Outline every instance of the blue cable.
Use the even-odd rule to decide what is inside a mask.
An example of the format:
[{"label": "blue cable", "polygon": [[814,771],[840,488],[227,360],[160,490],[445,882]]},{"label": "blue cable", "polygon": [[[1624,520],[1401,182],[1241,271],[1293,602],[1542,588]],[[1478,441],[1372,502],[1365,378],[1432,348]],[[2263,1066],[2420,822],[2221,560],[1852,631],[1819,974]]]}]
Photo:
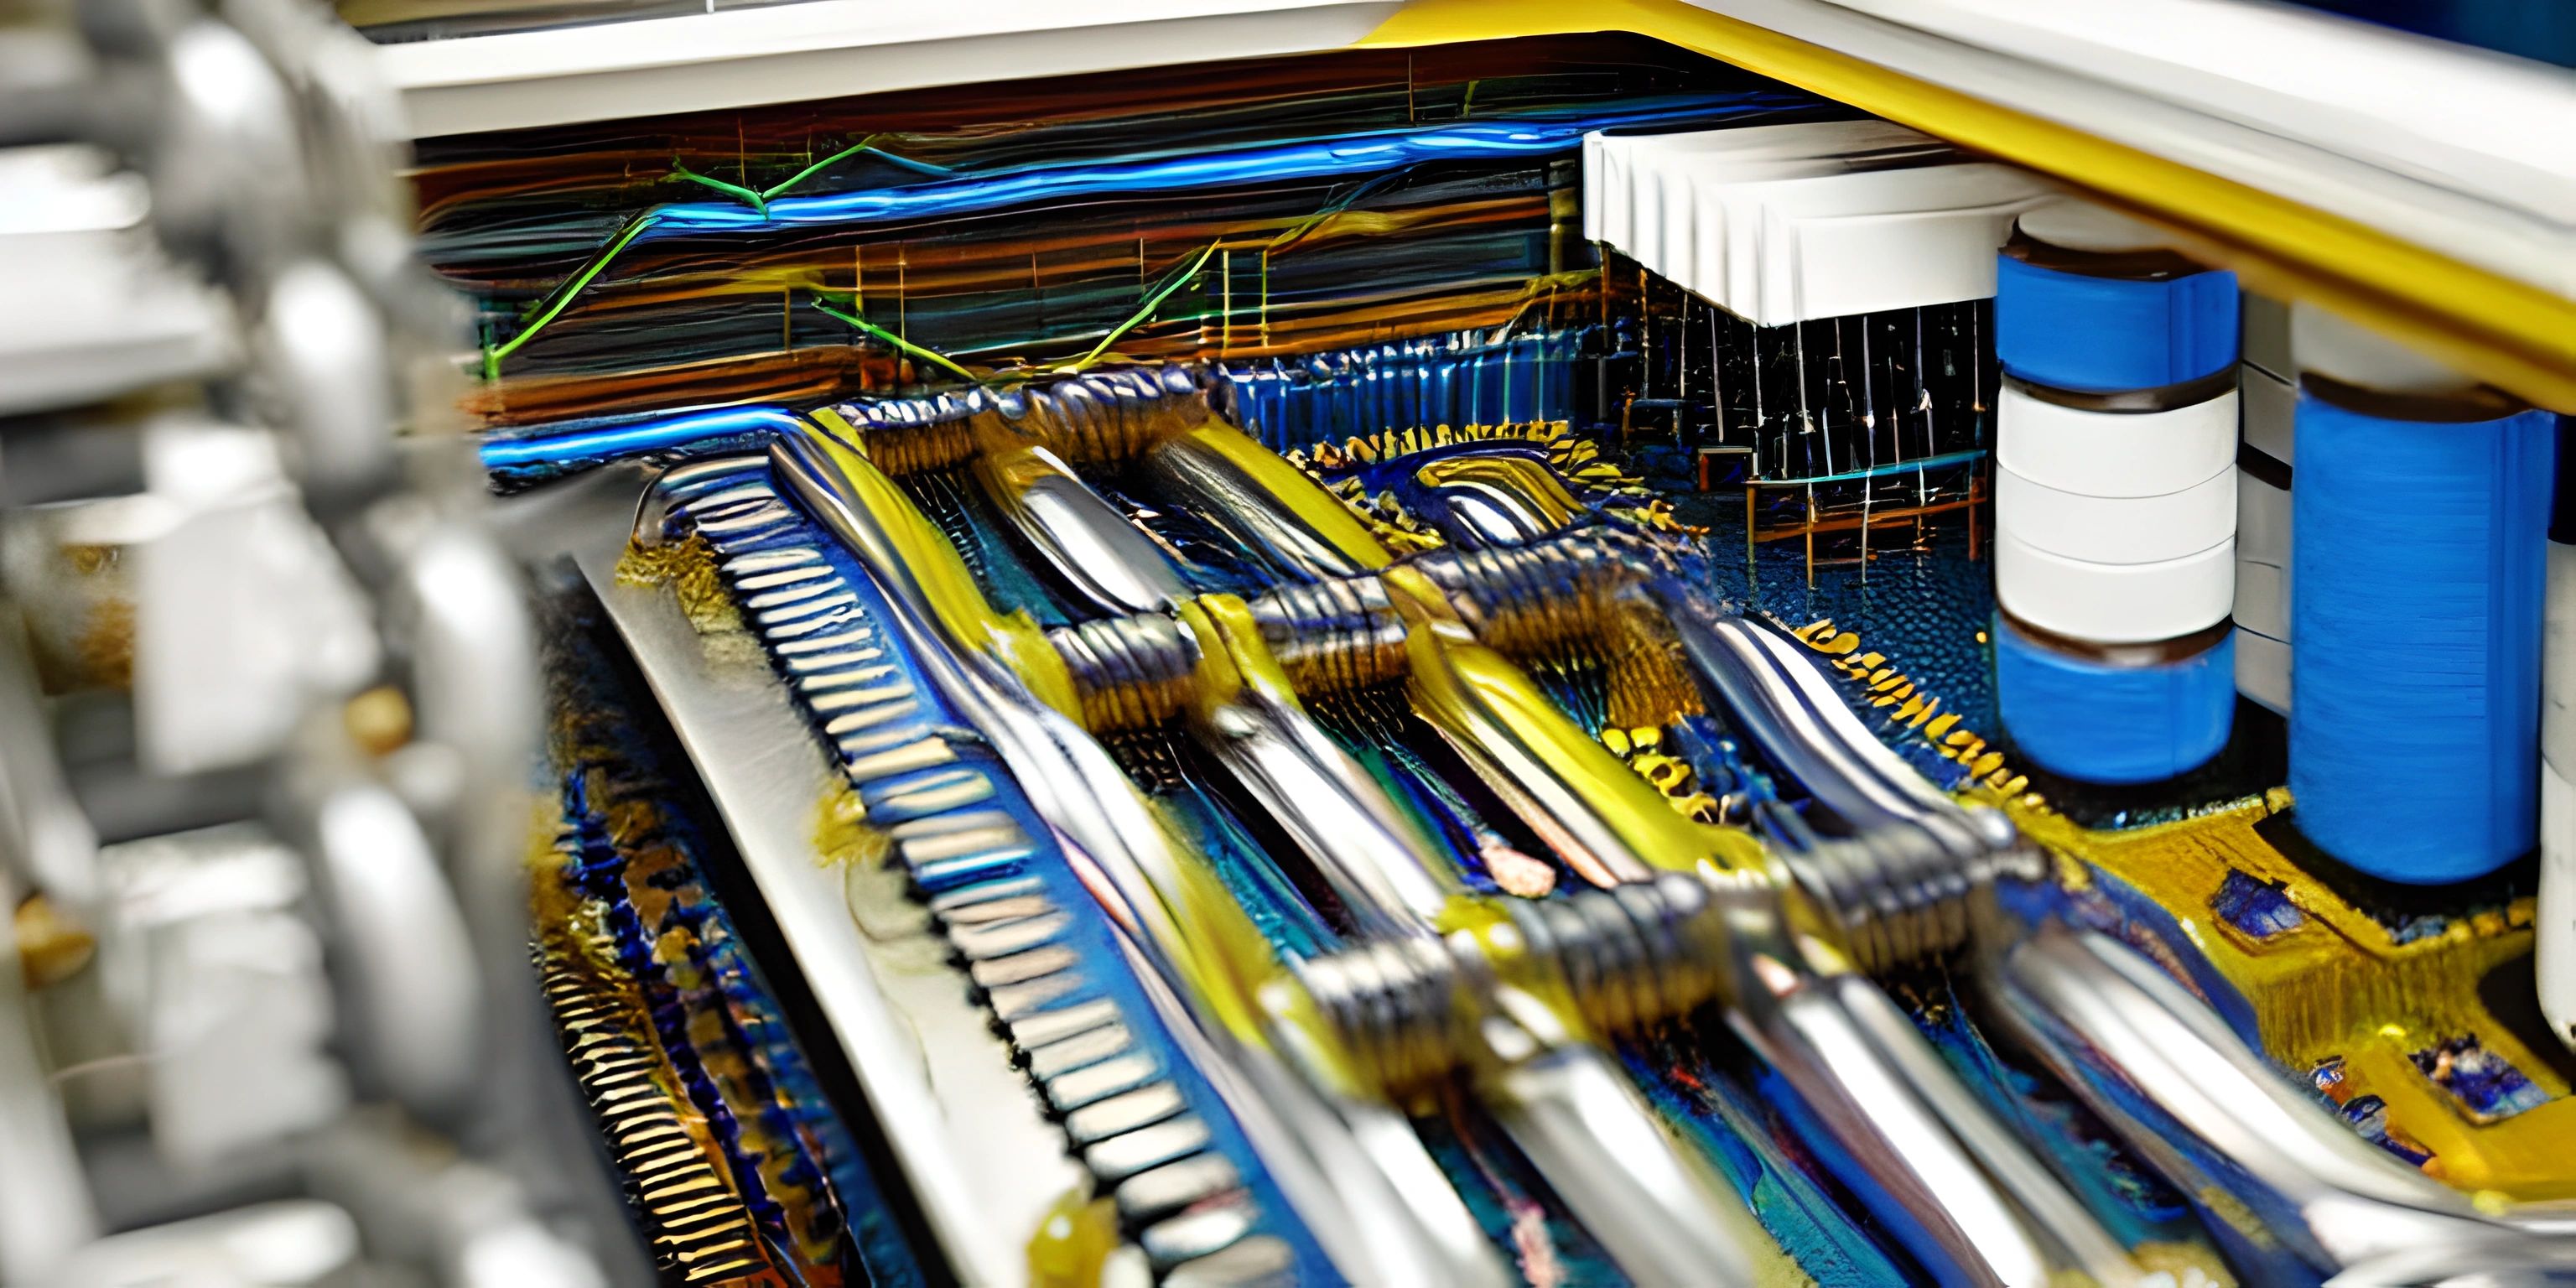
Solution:
[{"label": "blue cable", "polygon": [[510,478],[540,477],[636,454],[742,445],[761,440],[764,434],[800,429],[803,419],[782,408],[754,406],[700,410],[640,419],[549,425],[524,434],[486,439],[480,446],[481,459],[488,472]]},{"label": "blue cable", "polygon": [[1430,161],[1475,160],[1548,155],[1578,147],[1584,134],[1598,129],[1717,122],[1814,106],[1812,100],[1772,91],[1718,96],[1699,95],[1650,100],[1635,109],[1563,118],[1456,122],[1429,129],[1347,135],[1217,151],[1080,163],[1040,163],[904,186],[779,199],[768,202],[766,214],[738,202],[681,202],[657,207],[658,221],[646,238],[696,231],[730,231],[873,223],[968,214],[1033,201],[1077,201],[1106,195],[1178,192],[1243,184],[1383,173]]},{"label": "blue cable", "polygon": [[2092,392],[2156,389],[2212,376],[2236,364],[2239,349],[2239,291],[2234,273],[2210,270],[2163,280],[2107,278],[2037,266],[2006,254],[1999,256],[1995,343],[1999,360],[2013,376],[2058,389]]},{"label": "blue cable", "polygon": [[2016,746],[2036,764],[2067,777],[2105,785],[2158,782],[2194,769],[2223,750],[2232,730],[2234,697],[2234,637],[2230,632],[2216,646],[2176,662],[2142,666],[2116,666],[2049,650],[1997,616],[1993,625],[1999,713]]},{"label": "blue cable", "polygon": [[2478,423],[2420,423],[2379,418],[2303,395],[2298,410],[2299,472],[2294,490],[2293,704],[2290,729],[2290,785],[2301,831],[2336,858],[2382,878],[2418,884],[2482,876],[2527,852],[2536,842],[2545,549],[2557,450],[2551,416],[2538,410]]}]

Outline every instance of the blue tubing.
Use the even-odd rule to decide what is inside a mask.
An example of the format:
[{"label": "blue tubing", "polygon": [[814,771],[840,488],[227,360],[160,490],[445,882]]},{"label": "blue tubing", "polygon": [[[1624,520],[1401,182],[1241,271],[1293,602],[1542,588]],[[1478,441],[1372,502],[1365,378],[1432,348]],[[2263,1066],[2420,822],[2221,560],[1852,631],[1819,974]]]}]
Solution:
[{"label": "blue tubing", "polygon": [[566,425],[544,426],[483,440],[479,450],[483,466],[491,473],[509,478],[534,479],[623,457],[652,452],[689,452],[745,448],[765,441],[768,435],[797,431],[804,423],[801,417],[781,407],[747,406],[697,410],[642,418],[587,420]]},{"label": "blue tubing", "polygon": [[2093,392],[2157,389],[2213,375],[2237,363],[2239,342],[2239,290],[2232,272],[2207,271],[2165,280],[2135,280],[2092,276],[2036,266],[2006,254],[1999,257],[1996,305],[1996,349],[2002,365],[2015,377],[2059,389]]},{"label": "blue tubing", "polygon": [[1569,111],[1315,137],[1211,150],[1036,163],[905,184],[771,199],[762,210],[736,201],[667,203],[653,208],[659,219],[644,238],[657,239],[689,233],[877,224],[902,220],[951,218],[1038,201],[1068,202],[1137,194],[1164,194],[1254,183],[1276,183],[1370,175],[1436,161],[1498,161],[1552,156],[1580,149],[1583,134],[1596,129],[1707,126],[1729,121],[1811,111],[1816,101],[1797,94],[1758,91],[1667,95],[1637,100],[1617,111]]},{"label": "blue tubing", "polygon": [[2202,652],[2175,662],[2145,666],[2118,666],[2059,653],[2026,636],[1998,615],[1993,626],[2000,717],[2016,748],[2034,765],[2068,778],[2100,784],[2137,784],[2170,779],[2206,763],[2225,746],[2231,733],[2235,699],[2233,631]]},{"label": "blue tubing", "polygon": [[2298,410],[2299,471],[2293,495],[2294,661],[2290,780],[2301,830],[2334,857],[2381,878],[2437,884],[2481,876],[2529,851],[2535,845],[2545,556],[2556,447],[2550,416],[2537,411],[2479,423],[2420,423],[2380,419],[2302,395]]}]

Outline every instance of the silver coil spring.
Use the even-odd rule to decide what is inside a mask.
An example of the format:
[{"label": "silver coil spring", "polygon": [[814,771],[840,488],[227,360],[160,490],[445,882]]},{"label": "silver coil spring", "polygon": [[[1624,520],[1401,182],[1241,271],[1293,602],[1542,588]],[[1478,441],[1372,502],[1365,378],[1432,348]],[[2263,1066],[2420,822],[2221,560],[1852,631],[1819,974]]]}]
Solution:
[{"label": "silver coil spring", "polygon": [[1204,423],[1211,412],[1197,374],[1188,367],[1170,366],[1087,374],[1032,388],[1019,395],[1003,395],[996,400],[996,413],[1022,436],[1028,436],[1073,464],[1118,464],[1135,459],[1156,441]]},{"label": "silver coil spring", "polygon": [[1048,630],[1047,637],[1066,664],[1080,699],[1084,724],[1094,731],[1131,730],[1157,726],[1177,715],[1190,696],[1198,652],[1195,638],[1179,622],[1159,614],[1143,613],[1100,619]]},{"label": "silver coil spring", "polygon": [[1999,878],[2034,880],[2045,876],[2046,856],[2029,844],[2007,843],[1968,860],[1940,847],[1929,835],[1910,829],[1889,829],[1864,837],[1832,839],[1806,851],[1783,854],[1784,865],[1821,914],[1839,931],[1854,966],[1871,975],[1930,962],[1957,953],[1975,940],[1982,924],[1993,915],[1993,886]]},{"label": "silver coil spring", "polygon": [[992,410],[993,398],[980,389],[957,394],[850,404],[839,409],[854,429],[858,430],[871,463],[888,475],[898,477],[952,467],[970,458],[976,449],[969,418]]},{"label": "silver coil spring", "polygon": [[1456,1010],[1456,966],[1442,942],[1427,936],[1355,946],[1304,961],[1295,969],[1344,1054],[1358,1064],[1361,1072],[1391,1094],[1404,1094],[1435,1082],[1457,1066],[1461,1055]]},{"label": "silver coil spring", "polygon": [[1644,577],[1664,570],[1669,558],[1644,536],[1616,529],[1594,528],[1517,546],[1435,551],[1413,561],[1445,593],[1483,643],[1515,657],[1551,653],[1588,639],[1599,629],[1606,600]]},{"label": "silver coil spring", "polygon": [[839,410],[859,433],[873,465],[895,477],[959,466],[980,450],[988,435],[1037,442],[1075,464],[1113,464],[1133,459],[1160,438],[1202,424],[1210,413],[1196,372],[1185,366],[1167,366],[1085,374],[1013,391],[994,392],[979,388],[956,393],[845,404]]},{"label": "silver coil spring", "polygon": [[1266,641],[1299,691],[1317,693],[1343,692],[1398,680],[1406,671],[1406,629],[1382,582],[1373,576],[1282,586],[1253,601],[1250,607]]},{"label": "silver coil spring", "polygon": [[[1953,849],[1930,832],[1912,827],[1887,828],[1864,837],[1830,840],[1810,851],[1783,855],[1790,872],[1831,926],[1839,930],[1856,967],[1874,973],[1934,960],[1965,948],[1990,910],[1992,883],[2001,875],[2036,875],[2045,859],[2014,840],[2007,826],[1969,855]],[[1435,552],[1414,561],[1447,595],[1483,641],[1513,656],[1528,657],[1597,641],[1610,597],[1640,581],[1677,571],[1670,554],[1648,537],[1612,529],[1588,529],[1520,547]]]},{"label": "silver coil spring", "polygon": [[[1623,1034],[1685,1015],[1720,996],[1727,985],[1726,947],[1716,893],[1695,873],[1672,873],[1632,885],[1577,891],[1555,900],[1511,903],[1510,912],[1530,963],[1554,975],[1587,1027],[1606,1034]],[[1298,968],[1302,980],[1346,1053],[1390,1092],[1399,1095],[1421,1088],[1459,1067],[1472,1031],[1458,1022],[1457,1001],[1461,978],[1492,979],[1499,972],[1473,936],[1458,933],[1442,941],[1411,939],[1361,945],[1308,960]]]},{"label": "silver coil spring", "polygon": [[1577,892],[1563,899],[1513,903],[1511,911],[1532,952],[1558,969],[1578,1011],[1592,1027],[1618,1035],[1687,1014],[1717,997],[1726,984],[1726,943],[1712,891],[1696,873],[1665,873],[1649,881]]}]

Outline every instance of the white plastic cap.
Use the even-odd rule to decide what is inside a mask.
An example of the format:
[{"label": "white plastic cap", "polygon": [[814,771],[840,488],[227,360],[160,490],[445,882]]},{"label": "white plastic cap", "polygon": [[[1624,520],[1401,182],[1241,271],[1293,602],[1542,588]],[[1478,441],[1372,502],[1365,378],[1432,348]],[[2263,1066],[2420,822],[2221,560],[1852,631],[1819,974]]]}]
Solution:
[{"label": "white plastic cap", "polygon": [[2460,392],[2477,386],[2478,380],[2408,346],[2303,302],[2291,307],[2291,344],[2293,357],[2303,372],[2314,372],[2357,387],[2391,394],[2439,394]]},{"label": "white plastic cap", "polygon": [[2069,198],[2035,208],[2020,215],[2018,230],[2033,239],[2068,250],[2101,253],[2133,252],[2167,247],[2169,239],[2161,230],[2092,202]]}]

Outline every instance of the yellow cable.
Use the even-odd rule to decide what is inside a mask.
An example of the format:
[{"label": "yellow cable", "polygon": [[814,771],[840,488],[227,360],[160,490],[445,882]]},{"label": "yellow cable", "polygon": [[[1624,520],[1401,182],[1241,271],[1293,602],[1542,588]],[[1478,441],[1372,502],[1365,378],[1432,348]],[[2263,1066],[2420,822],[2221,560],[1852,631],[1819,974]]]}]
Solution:
[{"label": "yellow cable", "polygon": [[1677,0],[1415,0],[1361,42],[1362,46],[1408,46],[1579,32],[1625,31],[1686,48],[2053,176],[2187,236],[2195,252],[2236,271],[2250,289],[2281,298],[2307,301],[2377,329],[2537,404],[2576,414],[2576,302],[2473,266],[2339,216]]}]

